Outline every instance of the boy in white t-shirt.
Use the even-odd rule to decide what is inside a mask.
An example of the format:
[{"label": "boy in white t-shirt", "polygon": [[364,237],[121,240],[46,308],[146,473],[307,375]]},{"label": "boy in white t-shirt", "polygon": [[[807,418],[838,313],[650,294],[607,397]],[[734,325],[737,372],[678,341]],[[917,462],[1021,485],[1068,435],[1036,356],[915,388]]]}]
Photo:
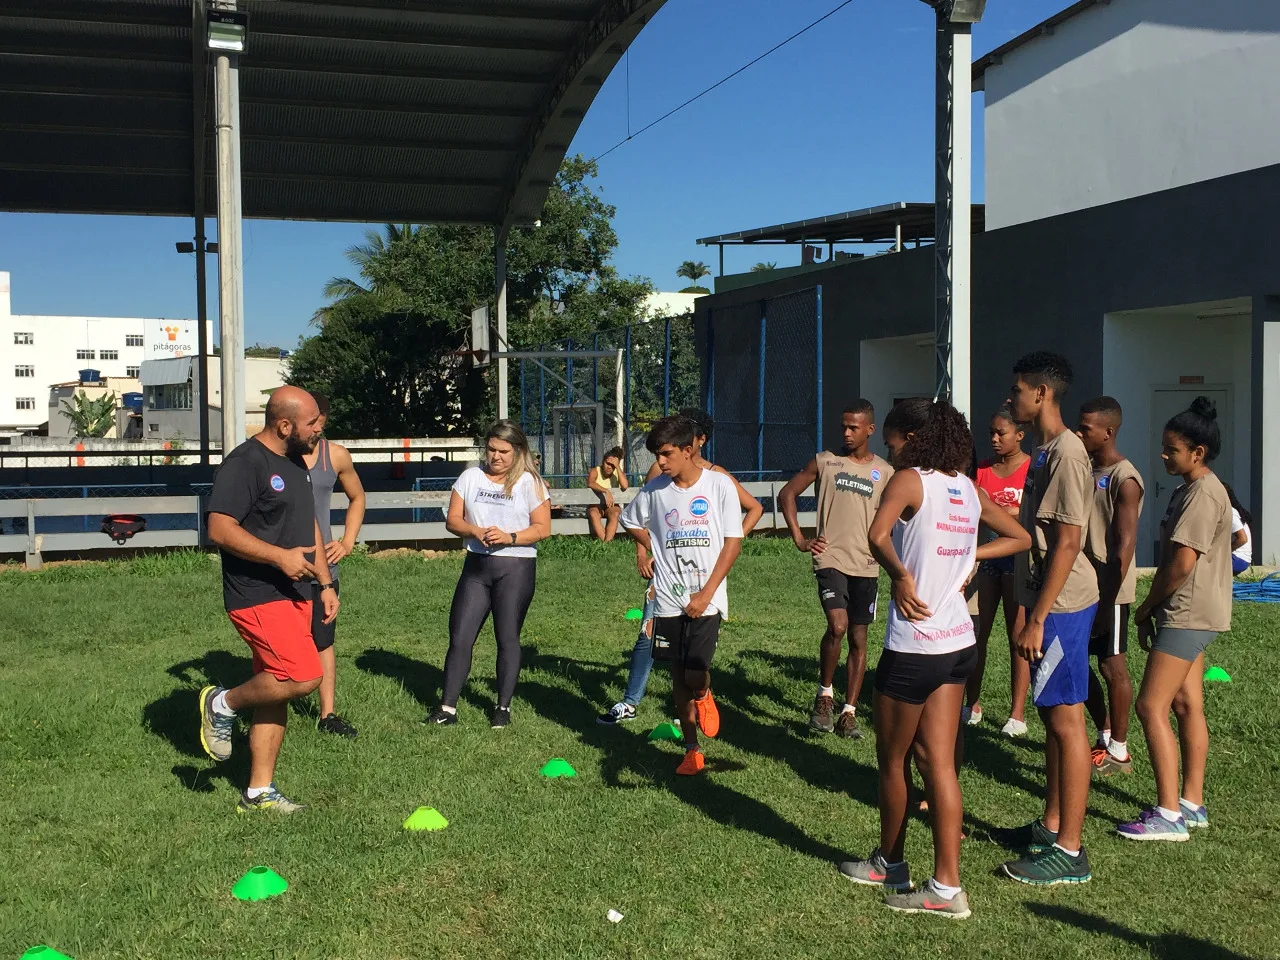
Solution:
[{"label": "boy in white t-shirt", "polygon": [[717,736],[720,718],[710,688],[710,666],[716,649],[721,618],[727,606],[726,576],[740,553],[743,533],[738,493],[731,478],[697,466],[693,423],[682,417],[668,417],[655,422],[645,445],[656,457],[662,474],[645,485],[624,511],[620,523],[653,556],[656,611],[653,623],[653,654],[655,660],[669,660],[672,665],[673,691],[687,751],[676,773],[691,776],[704,770],[704,759],[698,741],[698,727],[709,737]]}]

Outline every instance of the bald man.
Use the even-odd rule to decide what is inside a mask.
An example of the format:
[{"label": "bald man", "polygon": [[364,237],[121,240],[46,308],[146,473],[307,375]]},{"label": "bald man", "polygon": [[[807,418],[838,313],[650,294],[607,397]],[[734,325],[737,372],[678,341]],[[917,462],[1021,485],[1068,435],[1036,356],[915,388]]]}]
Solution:
[{"label": "bald man", "polygon": [[274,785],[275,768],[283,738],[289,700],[309,695],[321,684],[322,665],[312,638],[312,583],[316,579],[326,625],[336,620],[339,604],[327,564],[313,561],[325,555],[305,456],[317,447],[323,419],[313,396],[296,387],[283,387],[272,393],[266,408],[265,429],[226,455],[215,475],[207,513],[208,535],[221,551],[224,603],[230,619],[253,653],[254,678],[235,688],[205,686],[199,697],[202,747],[216,761],[229,759],[237,712],[252,709],[249,734],[250,778],[237,807],[242,812],[267,810],[290,814],[305,808],[284,796]]}]

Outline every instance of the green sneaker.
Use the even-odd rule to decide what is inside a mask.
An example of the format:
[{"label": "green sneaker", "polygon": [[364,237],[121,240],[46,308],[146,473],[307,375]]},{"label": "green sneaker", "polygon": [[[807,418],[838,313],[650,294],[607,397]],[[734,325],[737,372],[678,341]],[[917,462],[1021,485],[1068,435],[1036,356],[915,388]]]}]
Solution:
[{"label": "green sneaker", "polygon": [[1057,833],[1048,829],[1041,820],[1037,819],[1030,823],[1016,828],[1008,829],[997,828],[991,832],[992,840],[1008,849],[1025,851],[1029,853],[1039,853],[1053,846],[1057,840]]},{"label": "green sneaker", "polygon": [[949,900],[939,896],[933,892],[931,883],[927,883],[918,891],[906,893],[892,893],[886,896],[884,902],[888,908],[897,912],[930,914],[954,920],[962,920],[972,916],[966,892],[962,890]]},{"label": "green sneaker", "polygon": [[278,791],[273,783],[263,792],[252,798],[248,796],[247,791],[243,793],[237,807],[238,812],[245,813],[267,810],[284,814],[296,813],[306,809],[305,805],[290,800]]},{"label": "green sneaker", "polygon": [[1056,845],[1036,853],[1029,853],[1020,859],[1003,864],[1001,869],[1007,877],[1022,883],[1037,885],[1078,884],[1090,881],[1092,877],[1086,853],[1082,848],[1078,856],[1072,857]]}]

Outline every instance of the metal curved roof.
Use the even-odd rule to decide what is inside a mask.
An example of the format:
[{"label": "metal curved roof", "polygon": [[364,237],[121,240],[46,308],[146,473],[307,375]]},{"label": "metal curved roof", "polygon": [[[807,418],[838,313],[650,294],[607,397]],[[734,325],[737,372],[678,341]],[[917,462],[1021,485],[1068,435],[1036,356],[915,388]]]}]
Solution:
[{"label": "metal curved roof", "polygon": [[[247,49],[240,61],[243,210],[246,217],[281,219],[512,224],[534,221],[578,127],[603,82],[626,48],[665,0],[241,0],[236,7],[250,14]],[[191,215],[194,211],[197,155],[204,155],[205,212],[215,214],[212,60],[204,60],[205,0],[6,0],[0,7],[0,211]]]}]

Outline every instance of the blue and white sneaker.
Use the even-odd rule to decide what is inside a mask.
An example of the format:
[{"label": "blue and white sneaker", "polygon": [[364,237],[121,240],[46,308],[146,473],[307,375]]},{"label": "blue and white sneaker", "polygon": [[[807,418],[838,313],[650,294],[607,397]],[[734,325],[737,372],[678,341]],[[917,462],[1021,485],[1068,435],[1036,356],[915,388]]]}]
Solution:
[{"label": "blue and white sneaker", "polygon": [[1181,816],[1174,822],[1166,819],[1152,806],[1143,811],[1135,821],[1121,824],[1117,827],[1118,834],[1125,839],[1140,841],[1164,841],[1183,842],[1190,839],[1185,818]]},{"label": "blue and white sneaker", "polygon": [[1188,829],[1208,828],[1209,823],[1205,806],[1193,807],[1180,799],[1179,810],[1182,815]]}]

